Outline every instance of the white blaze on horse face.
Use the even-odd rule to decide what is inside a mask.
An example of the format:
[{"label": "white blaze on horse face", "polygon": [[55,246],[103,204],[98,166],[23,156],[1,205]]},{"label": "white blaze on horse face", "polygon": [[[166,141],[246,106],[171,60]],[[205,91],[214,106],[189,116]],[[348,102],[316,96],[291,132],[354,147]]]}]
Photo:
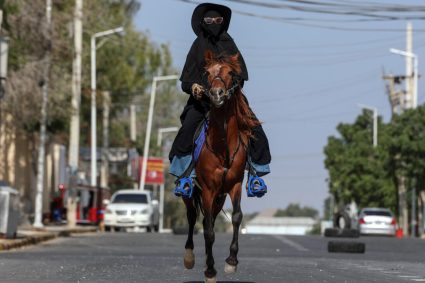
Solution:
[{"label": "white blaze on horse face", "polygon": [[220,107],[224,104],[226,95],[226,87],[225,83],[221,75],[223,68],[223,66],[217,63],[208,68],[209,76],[209,78],[211,86],[209,92],[209,96],[211,101],[216,108]]}]

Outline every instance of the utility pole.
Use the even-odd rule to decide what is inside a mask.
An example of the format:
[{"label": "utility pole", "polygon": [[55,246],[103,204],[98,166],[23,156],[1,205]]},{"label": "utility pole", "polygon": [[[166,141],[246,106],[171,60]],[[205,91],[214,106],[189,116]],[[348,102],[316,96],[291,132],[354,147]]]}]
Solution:
[{"label": "utility pole", "polygon": [[103,136],[102,163],[101,178],[100,183],[101,187],[106,188],[108,187],[109,171],[109,153],[108,155],[109,149],[109,124],[110,102],[110,95],[109,91],[103,91]]},{"label": "utility pole", "polygon": [[136,130],[136,108],[134,104],[131,104],[130,107],[130,139],[132,142],[136,142],[137,137]]},{"label": "utility pole", "polygon": [[[406,96],[405,109],[409,109],[413,107],[413,91],[412,76],[413,72],[412,65],[412,58],[407,56],[405,56],[406,66],[406,83],[405,81],[406,89]],[[412,46],[413,42],[412,37],[412,26],[411,22],[407,22],[406,33],[406,53],[412,53]]]},{"label": "utility pole", "polygon": [[74,21],[74,48],[75,52],[74,56],[72,80],[72,96],[71,103],[72,109],[70,125],[70,135],[69,150],[68,163],[70,171],[70,175],[68,187],[67,210],[67,224],[72,227],[76,225],[76,199],[74,186],[76,185],[78,168],[79,156],[80,123],[81,84],[81,74],[82,64],[81,60],[82,48],[82,32],[83,0],[76,0],[75,4]]},{"label": "utility pole", "polygon": [[401,90],[396,90],[396,85],[400,85],[406,78],[406,76],[402,75],[401,76],[387,75],[383,74],[383,79],[388,82],[386,86],[389,100],[391,106],[392,114],[392,115],[396,114],[400,114],[402,112],[403,98],[405,96],[405,92]]},{"label": "utility pole", "polygon": [[40,136],[38,156],[37,169],[36,195],[35,202],[35,217],[33,225],[35,227],[43,227],[42,218],[42,214],[43,210],[42,206],[43,202],[44,177],[45,155],[46,131],[47,109],[49,85],[49,81],[51,58],[52,41],[51,36],[51,20],[52,0],[46,0],[46,20],[44,32],[46,37],[47,43],[46,51],[44,59],[44,63],[43,78],[41,83],[42,89],[41,121],[40,122]]},{"label": "utility pole", "polygon": [[[406,84],[405,82],[406,93],[405,98],[401,107],[401,111],[412,108],[415,109],[417,105],[418,83],[418,56],[412,52],[413,47],[412,30],[413,30],[411,22],[407,23],[406,42],[406,51],[391,48],[390,52],[400,55],[405,56],[406,60]],[[397,179],[398,183],[399,217],[399,222],[405,234],[408,234],[408,218],[407,199],[406,195],[407,191],[406,184],[406,177],[398,173]],[[414,236],[416,223],[416,188],[415,185],[412,189],[411,200],[412,207],[411,214],[411,236]],[[412,70],[412,60],[413,62],[413,66],[414,70]]]},{"label": "utility pole", "polygon": [[[159,221],[159,232],[161,233],[163,232],[164,216],[164,196],[165,186],[163,182],[161,185],[160,183],[159,194],[159,212],[160,216]],[[162,146],[162,135],[165,133],[177,132],[180,129],[177,127],[169,127],[165,128],[159,128],[158,133],[157,142],[157,146],[160,147]]]}]

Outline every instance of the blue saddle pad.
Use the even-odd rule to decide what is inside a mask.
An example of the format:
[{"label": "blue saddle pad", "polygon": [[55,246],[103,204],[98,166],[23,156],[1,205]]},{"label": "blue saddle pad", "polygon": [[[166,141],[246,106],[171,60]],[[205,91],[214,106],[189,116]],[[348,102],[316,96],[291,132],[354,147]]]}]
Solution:
[{"label": "blue saddle pad", "polygon": [[193,161],[196,163],[199,158],[203,146],[205,142],[207,129],[208,129],[208,120],[204,120],[201,125],[200,128],[195,136],[195,143],[193,155]]}]

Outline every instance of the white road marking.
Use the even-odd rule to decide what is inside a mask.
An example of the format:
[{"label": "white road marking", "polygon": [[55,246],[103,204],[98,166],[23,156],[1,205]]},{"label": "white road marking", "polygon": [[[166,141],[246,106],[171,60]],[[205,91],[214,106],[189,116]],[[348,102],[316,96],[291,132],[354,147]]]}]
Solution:
[{"label": "white road marking", "polygon": [[285,244],[286,244],[299,251],[303,251],[304,252],[309,251],[308,249],[293,241],[283,236],[279,235],[274,235],[273,237],[277,239]]},{"label": "white road marking", "polygon": [[367,269],[371,271],[385,271],[383,270],[385,269],[381,268],[368,267]]},{"label": "white road marking", "polygon": [[411,279],[412,281],[421,282],[425,282],[425,279],[421,278],[416,278],[418,279]]},{"label": "white road marking", "polygon": [[398,275],[398,277],[403,278],[412,278],[413,281],[413,278],[417,278],[420,276],[412,275]]},{"label": "white road marking", "polygon": [[386,270],[380,272],[390,274],[397,274],[401,272],[399,271],[384,271]]}]

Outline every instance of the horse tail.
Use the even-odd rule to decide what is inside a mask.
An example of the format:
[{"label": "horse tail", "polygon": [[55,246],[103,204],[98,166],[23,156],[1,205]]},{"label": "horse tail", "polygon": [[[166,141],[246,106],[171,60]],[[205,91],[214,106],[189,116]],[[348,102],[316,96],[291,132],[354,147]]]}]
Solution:
[{"label": "horse tail", "polygon": [[199,216],[201,212],[203,216],[204,214],[204,212],[202,198],[202,193],[201,189],[197,186],[194,186],[193,191],[194,189],[192,196],[193,201],[196,211],[196,215]]}]

